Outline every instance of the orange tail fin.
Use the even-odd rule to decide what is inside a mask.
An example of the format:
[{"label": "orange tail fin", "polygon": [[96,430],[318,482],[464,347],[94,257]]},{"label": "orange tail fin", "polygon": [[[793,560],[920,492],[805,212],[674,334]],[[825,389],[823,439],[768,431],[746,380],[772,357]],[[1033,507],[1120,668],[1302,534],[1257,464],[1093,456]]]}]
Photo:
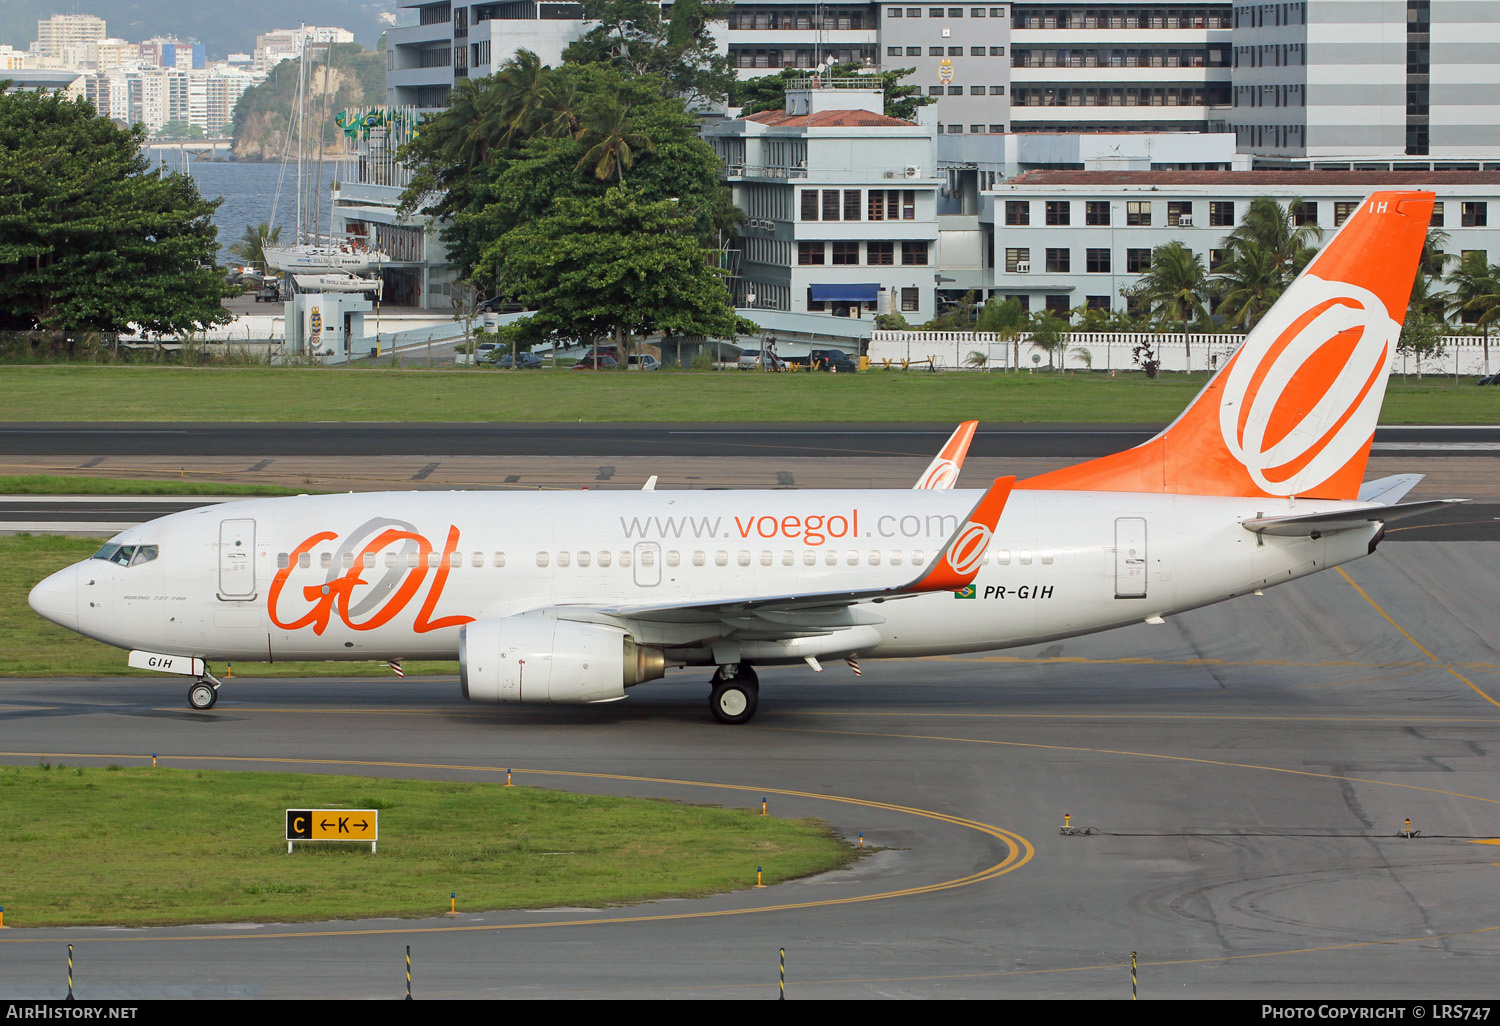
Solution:
[{"label": "orange tail fin", "polygon": [[1017,489],[1091,490],[1241,496],[1297,496],[1332,499],[1357,499],[1391,364],[1433,208],[1434,194],[1427,192],[1384,192],[1371,195],[1338,231],[1177,420],[1155,438],[1133,449],[1022,481]]}]

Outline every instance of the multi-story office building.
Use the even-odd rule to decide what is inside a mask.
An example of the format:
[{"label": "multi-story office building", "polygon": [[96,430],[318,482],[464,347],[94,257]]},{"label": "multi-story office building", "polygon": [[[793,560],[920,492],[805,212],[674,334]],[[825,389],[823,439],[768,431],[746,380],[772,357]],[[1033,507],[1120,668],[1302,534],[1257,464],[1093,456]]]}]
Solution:
[{"label": "multi-story office building", "polygon": [[86,44],[104,39],[106,34],[106,20],[90,15],[77,15],[59,14],[38,22],[38,36],[32,48],[38,54],[53,58],[63,58],[70,48],[76,48],[80,52]]},{"label": "multi-story office building", "polygon": [[732,282],[736,304],[757,309],[867,318],[882,310],[898,310],[923,320],[933,315],[937,230],[936,128],[883,115],[882,93],[859,80],[838,80],[822,76],[787,89],[785,110],[762,112],[706,128],[704,135],[726,164],[734,201],[748,215],[735,240],[739,265]]},{"label": "multi-story office building", "polygon": [[1302,2],[1239,4],[1234,7],[1233,104],[1228,120],[1243,149],[1274,157],[1324,159],[1388,158],[1402,155],[1465,158],[1500,155],[1500,68],[1494,58],[1500,50],[1500,25],[1492,5],[1472,0],[1371,0],[1359,3],[1307,0]]},{"label": "multi-story office building", "polygon": [[[952,286],[972,288],[984,295],[1017,296],[1029,310],[1120,309],[1122,291],[1130,290],[1149,267],[1153,248],[1179,240],[1201,257],[1207,272],[1218,271],[1226,256],[1224,238],[1240,223],[1252,199],[1269,195],[1290,208],[1295,223],[1319,225],[1326,239],[1371,191],[1395,188],[1425,188],[1438,193],[1432,226],[1446,234],[1445,251],[1457,257],[1477,249],[1491,262],[1500,257],[1500,171],[1232,171],[1089,172],[1032,171],[980,189],[978,223],[986,247],[982,268]],[[959,273],[944,266],[944,274],[959,278]]]},{"label": "multi-story office building", "polygon": [[[932,7],[882,2],[816,5],[796,0],[749,0],[736,4],[716,34],[742,79],[848,61],[883,68],[914,68],[907,82],[937,100],[936,115],[944,134],[984,134],[1017,131],[1142,130],[1205,130],[1211,106],[1229,103],[1230,6],[1226,3],[1108,5],[1073,3]],[[419,25],[392,30],[387,46],[390,102],[440,108],[455,80],[488,74],[523,46],[555,65],[565,47],[587,29],[579,4],[536,2],[462,4],[442,0],[415,4]]]}]

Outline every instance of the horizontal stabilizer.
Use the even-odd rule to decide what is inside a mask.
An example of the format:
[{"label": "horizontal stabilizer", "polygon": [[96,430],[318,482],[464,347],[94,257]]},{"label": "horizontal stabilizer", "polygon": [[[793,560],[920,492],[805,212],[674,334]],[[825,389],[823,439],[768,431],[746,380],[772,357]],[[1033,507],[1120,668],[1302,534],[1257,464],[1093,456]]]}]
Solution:
[{"label": "horizontal stabilizer", "polygon": [[1417,485],[1426,476],[1421,474],[1399,474],[1366,482],[1361,485],[1358,497],[1359,501],[1389,505],[1397,503]]},{"label": "horizontal stabilizer", "polygon": [[1464,499],[1444,499],[1336,510],[1310,514],[1255,518],[1243,521],[1242,526],[1253,532],[1272,535],[1317,537],[1325,534],[1365,527],[1372,522],[1388,522],[1432,511],[1449,505],[1469,501]]}]

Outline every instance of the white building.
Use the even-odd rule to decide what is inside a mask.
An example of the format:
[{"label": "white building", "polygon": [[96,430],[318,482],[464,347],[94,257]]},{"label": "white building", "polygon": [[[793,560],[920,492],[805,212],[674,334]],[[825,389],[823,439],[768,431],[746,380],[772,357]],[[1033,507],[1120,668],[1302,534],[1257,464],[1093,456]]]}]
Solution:
[{"label": "white building", "polygon": [[37,22],[38,37],[32,48],[36,53],[53,58],[63,58],[70,47],[76,47],[80,52],[86,44],[104,39],[107,34],[105,20],[91,15],[59,14]]},{"label": "white building", "polygon": [[1444,250],[1458,256],[1477,249],[1492,263],[1500,256],[1500,172],[1282,171],[1229,172],[1195,171],[1114,172],[1032,171],[1012,180],[994,183],[980,192],[978,221],[986,253],[980,271],[952,287],[972,287],[982,295],[1017,296],[1029,310],[1120,309],[1122,291],[1132,288],[1149,266],[1152,249],[1172,241],[1181,241],[1199,255],[1210,272],[1217,270],[1225,255],[1224,237],[1237,226],[1254,198],[1270,195],[1284,204],[1300,201],[1293,217],[1320,225],[1328,236],[1369,193],[1383,189],[1433,189],[1438,197],[1432,225],[1449,236]]},{"label": "white building", "polygon": [[785,110],[760,113],[708,127],[703,134],[726,164],[734,201],[749,218],[738,230],[738,271],[733,283],[737,305],[749,307],[769,327],[776,321],[760,317],[761,310],[868,319],[882,310],[897,310],[924,320],[933,314],[940,177],[936,168],[936,127],[885,116],[881,92],[860,81],[811,78],[787,91]]}]

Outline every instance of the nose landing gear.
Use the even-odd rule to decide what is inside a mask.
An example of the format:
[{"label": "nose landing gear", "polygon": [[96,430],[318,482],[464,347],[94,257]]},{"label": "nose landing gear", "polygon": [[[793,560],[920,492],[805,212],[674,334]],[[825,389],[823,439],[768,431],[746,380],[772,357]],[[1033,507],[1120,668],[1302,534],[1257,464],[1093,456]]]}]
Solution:
[{"label": "nose landing gear", "polygon": [[720,666],[711,680],[710,711],[719,722],[734,725],[746,723],[754,716],[758,706],[758,678],[752,666],[743,663]]}]

